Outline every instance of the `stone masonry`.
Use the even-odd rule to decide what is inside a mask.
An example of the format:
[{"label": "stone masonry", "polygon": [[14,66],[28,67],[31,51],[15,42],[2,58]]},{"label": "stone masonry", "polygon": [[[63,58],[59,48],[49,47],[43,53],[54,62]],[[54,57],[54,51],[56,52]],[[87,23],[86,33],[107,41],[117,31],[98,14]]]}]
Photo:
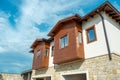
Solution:
[{"label": "stone masonry", "polygon": [[54,75],[51,78],[51,80],[62,80],[62,79],[63,74],[69,73],[70,74],[76,73],[87,72],[87,79],[90,80],[120,80],[120,55],[115,55],[117,54],[112,53],[112,60],[110,61],[108,57],[108,54],[100,56],[87,59],[86,59],[82,61],[76,61],[60,65],[55,65],[54,67],[46,68],[34,71],[36,70],[33,70],[33,72],[32,76],[39,75]]},{"label": "stone masonry", "polygon": [[22,78],[20,74],[2,74],[4,73],[0,74],[0,80],[22,80]]}]

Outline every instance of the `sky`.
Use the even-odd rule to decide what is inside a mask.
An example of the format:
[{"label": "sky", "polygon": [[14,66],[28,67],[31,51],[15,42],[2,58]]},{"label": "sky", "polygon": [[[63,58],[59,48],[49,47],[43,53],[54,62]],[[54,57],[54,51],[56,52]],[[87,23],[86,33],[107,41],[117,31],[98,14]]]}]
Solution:
[{"label": "sky", "polygon": [[[31,50],[30,47],[36,38],[48,38],[47,34],[54,26],[59,20],[75,14],[80,14],[78,15],[83,16],[90,12],[90,11],[94,9],[105,1],[106,0],[0,0],[0,72],[3,73],[20,73],[25,70],[31,69],[32,67],[33,54],[28,52]],[[109,0],[114,7],[118,9],[119,12],[120,10],[120,0]]]}]

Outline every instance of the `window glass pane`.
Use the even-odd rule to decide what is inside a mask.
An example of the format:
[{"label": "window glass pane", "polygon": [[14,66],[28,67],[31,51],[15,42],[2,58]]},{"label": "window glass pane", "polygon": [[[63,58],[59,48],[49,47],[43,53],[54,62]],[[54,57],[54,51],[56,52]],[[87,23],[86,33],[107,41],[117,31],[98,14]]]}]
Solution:
[{"label": "window glass pane", "polygon": [[52,46],[52,52],[51,56],[55,55],[54,54],[54,46]]},{"label": "window glass pane", "polygon": [[66,36],[64,37],[65,41],[65,46],[69,45],[68,44],[68,36]]},{"label": "window glass pane", "polygon": [[94,29],[90,29],[89,31],[88,29],[88,37],[89,41],[92,41],[96,39],[95,36],[95,34]]},{"label": "window glass pane", "polygon": [[61,45],[61,48],[64,48],[64,38],[61,38],[60,42],[61,41],[60,43]]},{"label": "window glass pane", "polygon": [[68,36],[65,36],[61,38],[60,41],[61,48],[63,48],[68,45]]},{"label": "window glass pane", "polygon": [[39,49],[37,52],[37,57],[40,57],[41,51]]},{"label": "window glass pane", "polygon": [[49,54],[49,49],[46,49],[46,56],[50,55]]},{"label": "window glass pane", "polygon": [[80,32],[78,32],[78,42],[81,43],[82,43],[82,33]]}]

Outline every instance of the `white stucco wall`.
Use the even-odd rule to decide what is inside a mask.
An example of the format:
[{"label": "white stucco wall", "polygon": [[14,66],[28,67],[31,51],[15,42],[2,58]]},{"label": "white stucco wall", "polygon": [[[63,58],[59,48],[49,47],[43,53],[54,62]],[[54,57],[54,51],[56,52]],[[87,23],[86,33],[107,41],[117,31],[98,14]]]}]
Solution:
[{"label": "white stucco wall", "polygon": [[[97,15],[95,16],[82,24],[83,34],[84,48],[85,54],[85,58],[89,58],[98,56],[102,55],[107,54],[107,49],[106,45],[105,40],[103,29],[103,27],[101,19],[99,15]],[[87,43],[86,29],[94,25],[95,25],[96,29],[96,33],[97,41],[89,43]]]},{"label": "white stucco wall", "polygon": [[53,56],[51,56],[52,54],[52,46],[54,45],[54,41],[53,40],[50,44],[50,48],[49,59],[49,67],[54,66],[53,61]]},{"label": "white stucco wall", "polygon": [[110,46],[111,53],[115,53],[119,55],[120,55],[120,25],[113,19],[106,14],[104,14],[105,22],[106,30],[108,35],[108,39]]}]

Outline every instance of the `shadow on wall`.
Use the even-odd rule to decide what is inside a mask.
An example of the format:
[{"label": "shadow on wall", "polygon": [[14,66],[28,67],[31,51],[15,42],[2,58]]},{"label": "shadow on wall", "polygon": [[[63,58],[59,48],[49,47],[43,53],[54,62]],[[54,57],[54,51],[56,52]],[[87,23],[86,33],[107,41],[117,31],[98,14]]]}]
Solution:
[{"label": "shadow on wall", "polygon": [[48,71],[48,68],[44,68],[40,70],[36,70],[35,72],[35,75],[44,74]]},{"label": "shadow on wall", "polygon": [[[53,68],[55,68],[56,72],[66,71],[75,70],[79,69],[84,62],[84,60],[79,60],[81,61],[77,60],[79,61],[75,61],[68,63],[59,65],[58,67],[57,65]],[[75,67],[75,65],[76,65],[76,66]]]},{"label": "shadow on wall", "polygon": [[1,73],[0,76],[0,80],[3,80],[3,77]]}]

